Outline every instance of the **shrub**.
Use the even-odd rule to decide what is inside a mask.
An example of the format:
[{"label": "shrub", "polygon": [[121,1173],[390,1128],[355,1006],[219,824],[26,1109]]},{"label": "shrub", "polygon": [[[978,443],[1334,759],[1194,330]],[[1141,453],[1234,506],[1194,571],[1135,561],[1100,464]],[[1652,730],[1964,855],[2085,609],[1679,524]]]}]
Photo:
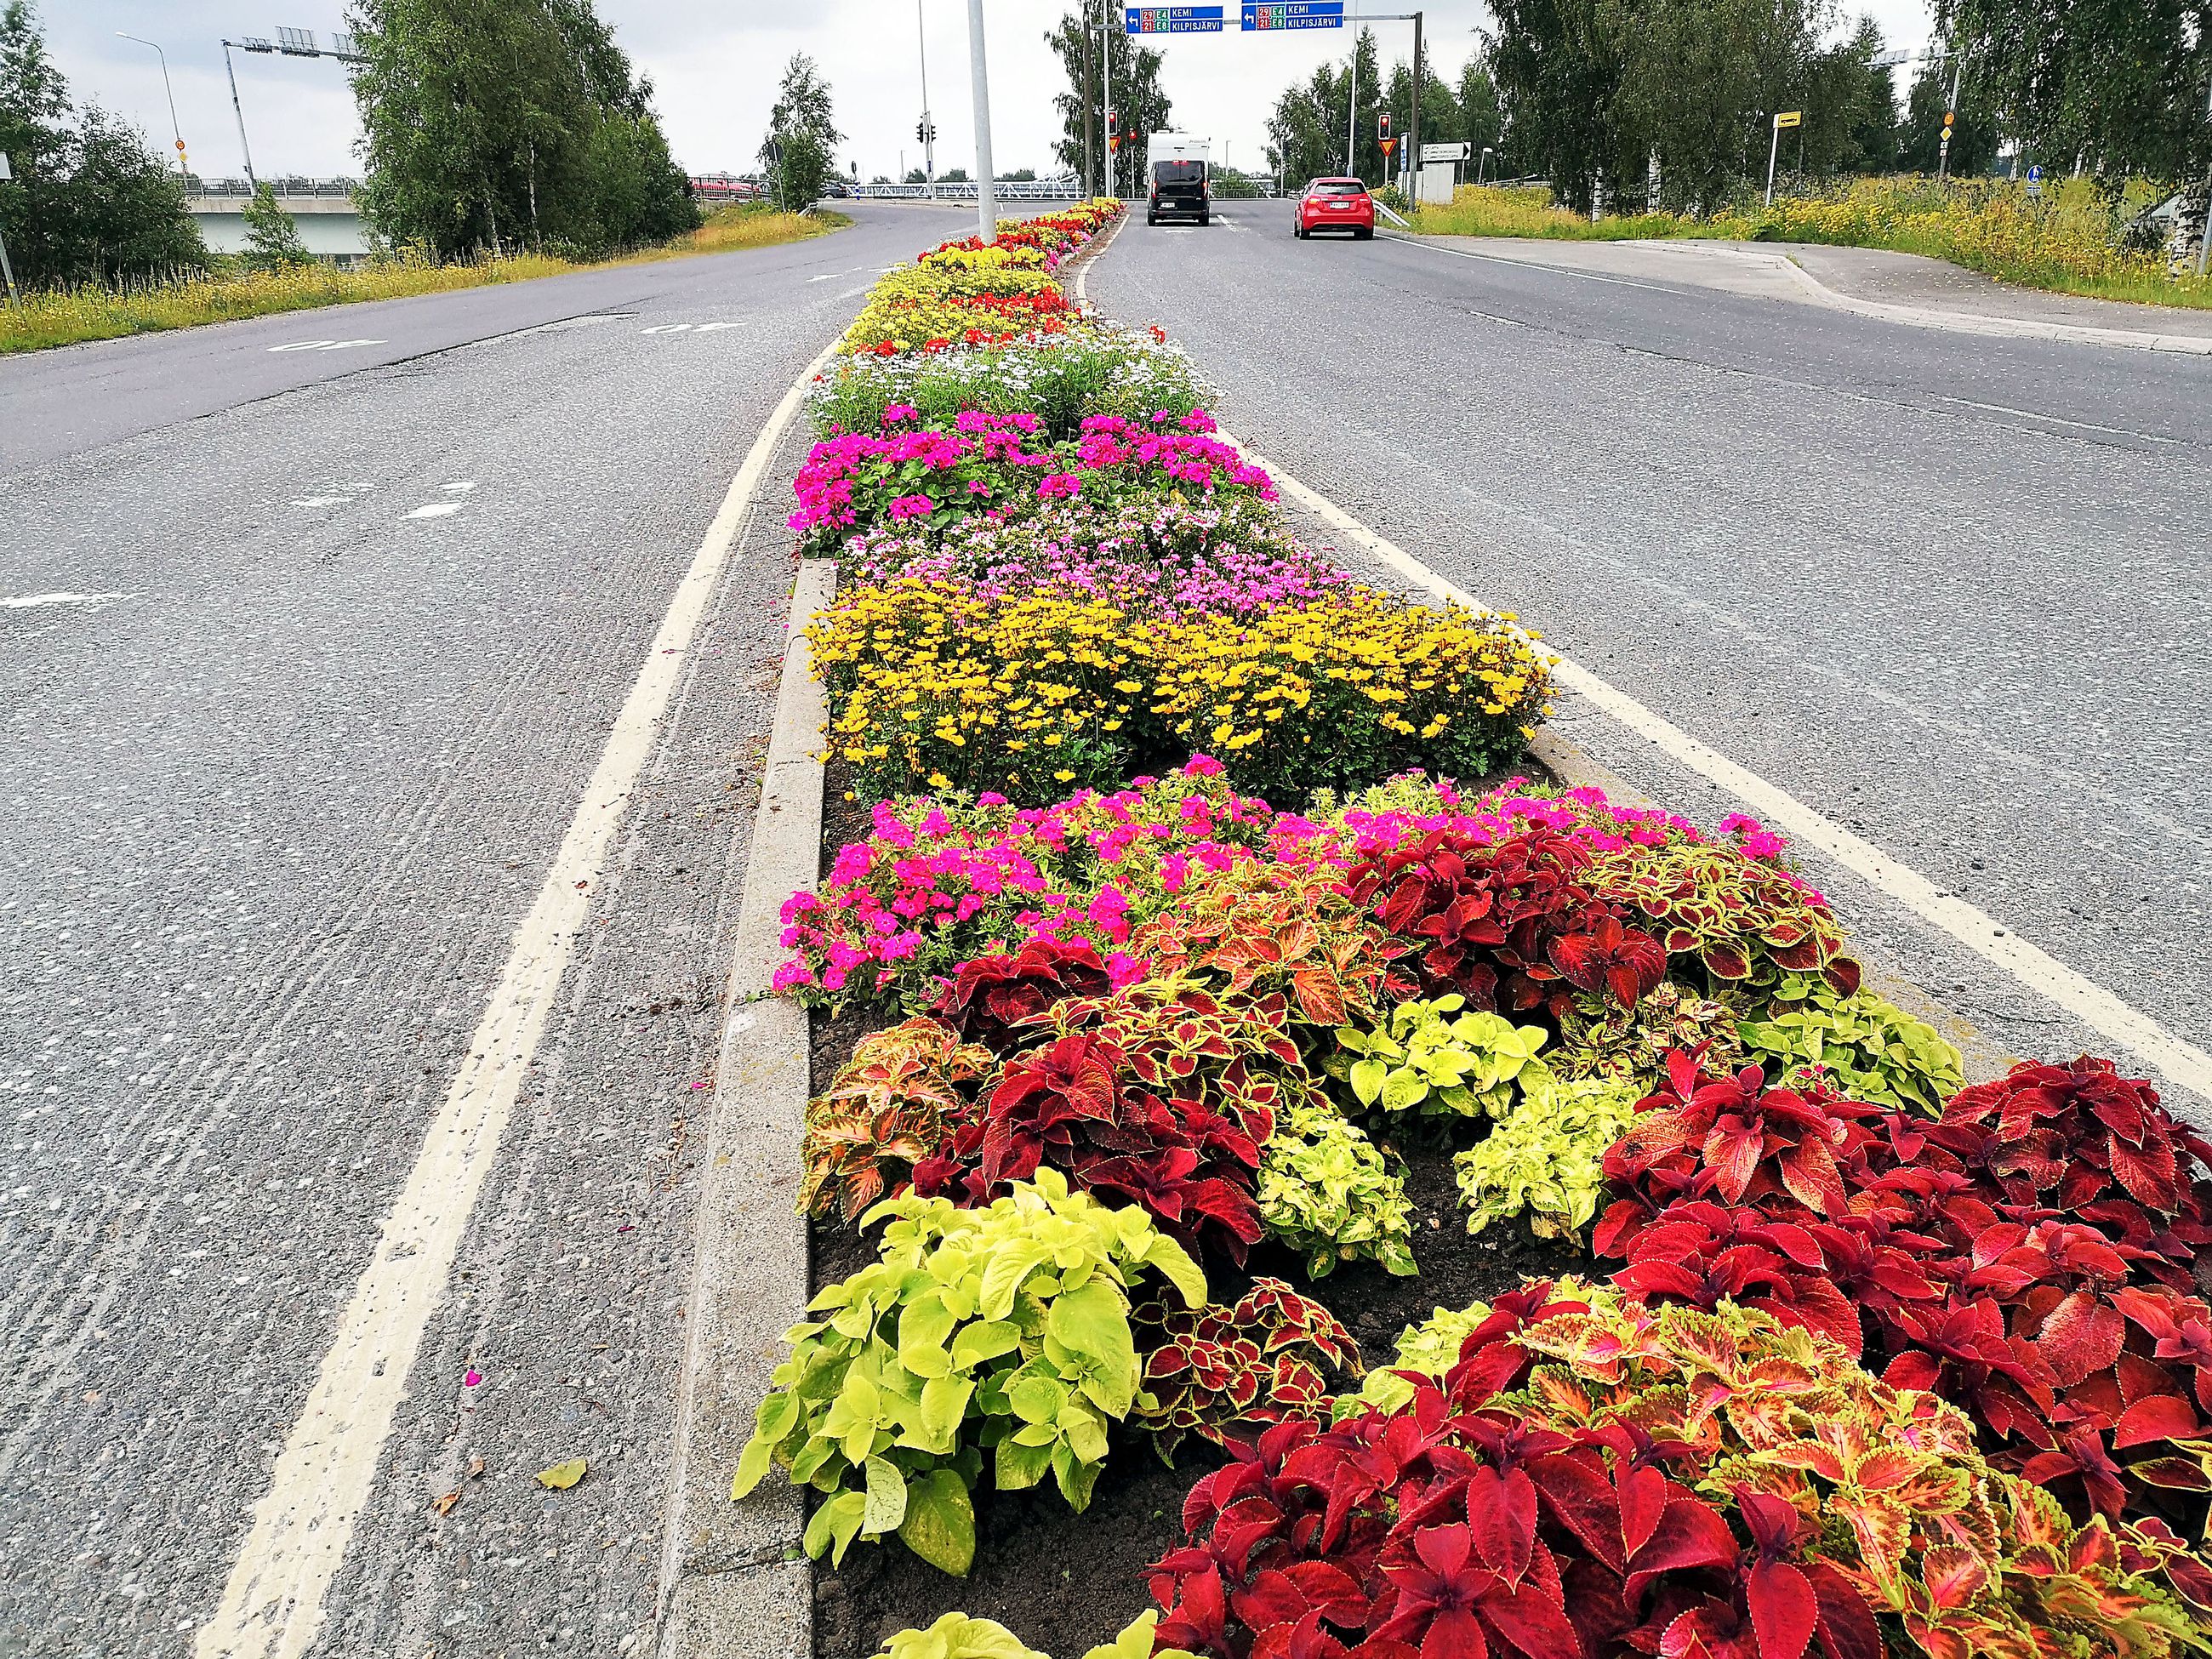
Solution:
[{"label": "shrub", "polygon": [[2206,1143],[2166,1115],[2149,1087],[2086,1057],[2067,1067],[2020,1066],[2004,1079],[1960,1092],[1936,1125],[1844,1100],[1818,1084],[1803,1091],[1766,1087],[1757,1069],[1713,1079],[1678,1055],[1668,1084],[1607,1158],[1606,1170],[1624,1192],[1596,1231],[1598,1253],[1629,1260],[1613,1282],[1635,1294],[1711,1306],[1728,1296],[1821,1331],[1853,1352],[1870,1334],[1891,1382],[1934,1390],[1965,1407],[1988,1434],[1996,1463],[2108,1518],[2179,1515],[2212,1486],[2212,1308],[2195,1292],[2207,1238]]},{"label": "shrub", "polygon": [[1334,867],[1248,860],[1200,872],[1189,878],[1168,908],[1132,933],[1128,948],[1158,975],[1189,981],[1227,999],[1281,997],[1293,1023],[1331,1028],[1346,1020],[1374,1018],[1382,1000],[1389,962],[1400,951],[1343,892]]},{"label": "shrub", "polygon": [[1606,1154],[1634,1120],[1642,1087],[1632,1081],[1595,1079],[1553,1082],[1528,1094],[1481,1142],[1454,1157],[1453,1164],[1457,1185],[1468,1214],[1468,1232],[1479,1233],[1492,1223],[1529,1212],[1529,1227],[1538,1237],[1577,1237],[1595,1215],[1607,1192],[1603,1166]]},{"label": "shrub", "polygon": [[1285,797],[1417,763],[1479,775],[1518,756],[1547,704],[1548,665],[1528,635],[1505,620],[1431,610],[1364,588],[1243,619],[1143,620],[1103,599],[978,596],[905,580],[851,591],[807,630],[832,706],[831,737],[864,787],[885,797],[923,787],[994,789],[1032,800],[1049,799],[1067,785],[1097,787],[1204,748],[1219,756],[1239,787]]},{"label": "shrub", "polygon": [[1304,1255],[1310,1278],[1327,1276],[1341,1261],[1371,1259],[1395,1276],[1409,1276],[1418,1272],[1411,1248],[1411,1206],[1404,1194],[1402,1176],[1393,1171],[1381,1150],[1316,1091],[1295,1085],[1287,1089],[1272,1135],[1262,1148],[1256,1199],[1260,1218],[1269,1237]]},{"label": "shrub", "polygon": [[1637,1084],[1640,1093],[1663,1077],[1668,1055],[1677,1049],[1698,1055],[1708,1069],[1723,1069],[1741,1059],[1737,1017],[1728,1006],[1667,980],[1644,994],[1632,1008],[1625,1008],[1609,997],[1585,994],[1576,997],[1573,1010],[1562,1019],[1559,1048],[1550,1059],[1553,1068],[1568,1079],[1599,1079]]},{"label": "shrub", "polygon": [[802,1212],[825,1217],[834,1209],[848,1224],[884,1196],[888,1183],[903,1184],[913,1165],[936,1153],[955,1122],[968,1111],[973,1090],[994,1064],[990,1049],[961,1042],[957,1033],[931,1019],[912,1019],[863,1038],[826,1093],[808,1103],[804,1141],[804,1171],[798,1205]]},{"label": "shrub", "polygon": [[1249,1455],[1197,1482],[1183,1510],[1190,1543],[1155,1565],[1152,1588],[1164,1611],[1156,1638],[1217,1656],[1340,1652],[1349,1640],[1370,1655],[1482,1654],[1559,1659],[1642,1650],[1667,1655],[1874,1659],[1888,1649],[1938,1656],[2059,1651],[2156,1659],[2196,1640],[2184,1606],[2142,1575],[2160,1559],[2157,1542],[2096,1522],[2077,1530],[2045,1493],[1992,1468],[1974,1451],[1972,1425],[1951,1406],[1872,1378],[1833,1346],[1744,1310],[1653,1311],[1578,1287],[1535,1285],[1504,1299],[1473,1332],[1442,1387],[1419,1380],[1406,1408],[1271,1428]]},{"label": "shrub", "polygon": [[1020,594],[1104,598],[1132,617],[1163,620],[1249,617],[1279,607],[1307,604],[1353,586],[1352,580],[1291,538],[1267,503],[1254,495],[1231,494],[1202,506],[1160,498],[1109,503],[1062,498],[1018,517],[969,517],[937,538],[890,526],[852,539],[843,555],[858,581],[878,584],[910,579],[1001,597]]},{"label": "shrub", "polygon": [[1219,1447],[1252,1443],[1264,1428],[1294,1417],[1313,1418],[1326,1414],[1329,1400],[1325,1368],[1360,1375],[1359,1350],[1347,1330],[1318,1302],[1299,1295],[1280,1280],[1263,1277],[1232,1307],[1214,1304],[1194,1311],[1156,1303],[1137,1310],[1136,1326],[1146,1358],[1137,1418],[1152,1431],[1163,1461],[1170,1462],[1182,1439],[1192,1433]]},{"label": "shrub", "polygon": [[1195,988],[1165,981],[1144,981],[1108,997],[1066,1003],[1053,1008],[1040,1044],[1006,1060],[978,1115],[959,1127],[943,1153],[915,1167],[915,1190],[978,1202],[1048,1167],[1077,1188],[1144,1208],[1164,1231],[1193,1248],[1214,1249],[1239,1264],[1263,1232],[1252,1191],[1261,1150],[1273,1132],[1281,1091],[1274,1069],[1297,1054],[1282,1030],[1280,1003],[1222,1005]]},{"label": "shrub", "polygon": [[1944,1100],[1965,1085],[1959,1052],[1936,1030],[1869,990],[1839,997],[1823,979],[1808,979],[1802,987],[1808,995],[1784,1002],[1763,1019],[1746,1019],[1739,1028],[1742,1045],[1763,1067],[1778,1074],[1806,1071],[1821,1073],[1848,1098],[1932,1117],[1942,1115]]},{"label": "shrub", "polygon": [[1029,332],[1060,333],[1078,321],[1079,315],[1052,276],[1040,270],[1008,270],[950,271],[915,268],[879,276],[866,302],[839,343],[842,353],[872,352],[887,356],[932,344],[974,343],[1011,338]]},{"label": "shrub", "polygon": [[1763,990],[1779,985],[1786,973],[1824,975],[1838,993],[1847,995],[1859,988],[1859,965],[1844,953],[1844,936],[1826,899],[1771,857],[1759,856],[1750,849],[1771,840],[1749,819],[1735,818],[1739,845],[1674,840],[1658,847],[1630,844],[1598,860],[1588,882],[1595,896],[1635,912],[1656,933],[1677,975],[1698,975],[1712,991],[1739,985]]},{"label": "shrub", "polygon": [[[1048,1656],[1026,1647],[1011,1631],[994,1621],[952,1612],[941,1616],[927,1631],[909,1630],[890,1636],[878,1659],[1050,1659]],[[1148,1609],[1109,1643],[1090,1649],[1085,1659],[1196,1659],[1177,1649],[1155,1647],[1153,1635],[1158,1614]]]},{"label": "shrub", "polygon": [[1084,416],[1103,414],[1144,420],[1163,410],[1176,419],[1214,402],[1211,392],[1186,355],[1156,330],[1146,334],[1099,324],[1079,331],[932,352],[842,356],[809,388],[809,411],[818,437],[882,431],[888,410],[907,407],[923,427],[951,427],[962,412],[1031,413],[1040,420],[1044,434],[1055,441],[1076,438]]},{"label": "shrub", "polygon": [[1231,789],[1219,763],[1199,756],[1180,769],[1104,794],[1085,789],[1046,808],[1015,809],[1001,797],[958,795],[878,804],[871,837],[840,849],[817,894],[798,893],[783,905],[784,945],[796,954],[775,973],[775,986],[811,1006],[838,1007],[849,1000],[919,1012],[933,1003],[940,979],[977,955],[1010,951],[1038,936],[1087,940],[1130,977],[1136,967],[1121,951],[1133,927],[1161,911],[1194,873],[1254,856],[1279,840],[1287,850],[1314,830]]},{"label": "shrub", "polygon": [[1385,1023],[1366,1031],[1348,1026],[1335,1032],[1338,1052],[1328,1060],[1330,1073],[1346,1080],[1359,1105],[1393,1113],[1419,1109],[1424,1115],[1504,1116],[1518,1093],[1540,1089],[1550,1075],[1539,1054],[1548,1036],[1540,1025],[1516,1026],[1495,1012],[1464,1012],[1465,998],[1449,994],[1432,1000],[1404,1002],[1390,1012]]},{"label": "shrub", "polygon": [[732,1497],[744,1498],[775,1463],[825,1495],[805,1531],[808,1554],[841,1562],[852,1540],[895,1534],[933,1566],[964,1575],[975,1541],[970,1492],[988,1456],[1000,1490],[1029,1488],[1050,1472],[1072,1508],[1085,1508],[1106,1453],[1108,1423],[1127,1418],[1136,1404],[1140,1368],[1129,1323],[1130,1291],[1148,1271],[1163,1276],[1190,1308],[1206,1304],[1205,1279],[1194,1262],[1139,1208],[1108,1209],[1046,1170],[982,1210],[915,1196],[884,1200],[862,1223],[887,1219],[876,1264],[818,1293],[808,1307],[812,1318],[786,1333],[793,1352],[777,1369],[737,1471]]},{"label": "shrub", "polygon": [[1492,1316],[1491,1305],[1479,1302],[1464,1310],[1434,1309],[1428,1321],[1402,1328],[1392,1365],[1369,1370],[1358,1394],[1340,1395],[1332,1403],[1332,1421],[1360,1416],[1373,1409],[1396,1413],[1413,1401],[1419,1380],[1441,1381],[1457,1362],[1467,1337]]}]

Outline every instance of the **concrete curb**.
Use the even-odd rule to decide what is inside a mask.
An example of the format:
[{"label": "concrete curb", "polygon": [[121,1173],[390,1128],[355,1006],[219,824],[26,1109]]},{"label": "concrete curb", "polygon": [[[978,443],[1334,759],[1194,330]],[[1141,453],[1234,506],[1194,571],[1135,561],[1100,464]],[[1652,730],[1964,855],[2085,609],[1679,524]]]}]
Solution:
[{"label": "concrete curb", "polygon": [[1827,286],[1790,257],[1675,240],[1638,239],[1625,245],[1729,259],[1777,269],[1797,286],[1813,304],[1885,321],[1986,337],[2053,340],[2183,355],[2212,356],[2212,337],[2166,335],[2155,332],[1990,316],[1860,299]]},{"label": "concrete curb", "polygon": [[811,1089],[809,1017],[795,1002],[768,994],[780,951],[780,907],[792,892],[814,888],[818,874],[824,768],[816,757],[828,712],[803,629],[835,594],[836,562],[808,559],[799,565],[790,607],[790,630],[736,929],[713,1104],[705,1131],[686,1352],[671,1474],[669,1517],[659,1593],[661,1654],[669,1659],[745,1655],[746,1659],[812,1659],[811,1572],[800,1545],[805,1515],[802,1493],[781,1480],[767,1482],[742,1504],[730,1501],[729,1483],[781,1351],[781,1333],[801,1316],[810,1293],[807,1224],[796,1208],[801,1130]]}]

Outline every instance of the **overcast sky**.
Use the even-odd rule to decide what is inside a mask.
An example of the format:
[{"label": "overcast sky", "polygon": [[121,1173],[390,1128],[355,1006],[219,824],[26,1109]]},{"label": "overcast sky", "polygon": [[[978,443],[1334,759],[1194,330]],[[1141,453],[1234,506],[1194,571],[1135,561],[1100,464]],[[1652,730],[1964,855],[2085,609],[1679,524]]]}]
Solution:
[{"label": "overcast sky", "polygon": [[[846,141],[838,152],[866,178],[921,163],[913,134],[921,104],[915,0],[597,0],[621,43],[656,85],[659,108],[678,161],[692,172],[747,170],[758,147],[781,67],[794,51],[812,54],[831,85]],[[222,36],[272,35],[278,24],[310,29],[323,38],[343,25],[342,0],[39,0],[52,50],[76,94],[124,113],[166,149],[172,134],[155,52],[115,35],[119,29],[157,42],[167,52],[179,120],[193,169],[209,177],[242,173],[239,137],[223,75]],[[1260,162],[1267,112],[1282,88],[1326,58],[1342,57],[1347,35],[1328,31],[1270,36],[1243,35],[1230,33],[1165,40],[1165,83],[1179,126],[1226,142],[1232,165]],[[333,62],[234,53],[249,139],[261,174],[353,175],[358,124],[342,69]],[[1055,123],[1049,100],[1061,77],[1041,37],[1068,6],[1061,0],[985,0],[995,158],[1000,170],[1051,168]],[[930,99],[938,114],[939,170],[973,161],[967,9],[961,0],[920,0],[927,27]],[[1430,59],[1439,73],[1455,76],[1488,10],[1480,0],[1431,0],[1425,9]],[[1922,45],[1929,27],[1926,0],[1862,0],[1893,45]],[[1376,24],[1385,59],[1410,56],[1410,25]],[[1352,0],[1355,8],[1381,11],[1385,0]]]}]

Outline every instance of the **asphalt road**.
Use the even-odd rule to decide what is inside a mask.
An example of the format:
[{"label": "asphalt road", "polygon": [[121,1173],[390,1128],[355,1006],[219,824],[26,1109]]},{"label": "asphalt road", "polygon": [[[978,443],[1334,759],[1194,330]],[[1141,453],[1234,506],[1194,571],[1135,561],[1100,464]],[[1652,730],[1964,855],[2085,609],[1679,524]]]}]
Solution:
[{"label": "asphalt road", "polygon": [[[2201,1047],[2212,1046],[2212,907],[2203,852],[2212,842],[2212,703],[2203,685],[2212,637],[2212,362],[2118,349],[1957,336],[1678,283],[1457,255],[1406,240],[1293,240],[1285,204],[1236,203],[1207,229],[1128,225],[1090,276],[1090,295],[1111,314],[1168,327],[1222,388],[1225,419],[1250,444],[1472,592],[1521,617],[1644,705],[1875,843]],[[2030,991],[1817,856],[1808,860],[1875,959],[1936,993],[2017,1053],[2063,1056],[2105,1046]],[[1568,703],[1559,727],[1650,793],[1711,821],[1735,805],[1612,720]]]},{"label": "asphalt road", "polygon": [[[0,1244],[0,1656],[189,1654],[394,1194],[406,1175],[676,585],[769,411],[883,269],[968,222],[959,209],[862,208],[858,227],[804,244],[211,328],[0,362],[0,1102],[9,1109]],[[717,599],[568,984],[428,1335],[316,1653],[331,1656],[632,1652],[649,1632],[691,1222],[693,1085],[706,1076],[791,577],[788,536],[771,509],[742,549]],[[592,1472],[572,1492],[539,1491],[534,1472],[580,1455]],[[271,351],[314,338],[379,339],[343,351]]]}]

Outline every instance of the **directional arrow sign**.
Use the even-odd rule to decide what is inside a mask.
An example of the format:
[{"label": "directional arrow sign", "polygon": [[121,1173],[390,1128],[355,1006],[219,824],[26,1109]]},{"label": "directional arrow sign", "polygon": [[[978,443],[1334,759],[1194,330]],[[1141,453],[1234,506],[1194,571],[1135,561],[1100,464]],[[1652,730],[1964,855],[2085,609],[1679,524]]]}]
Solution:
[{"label": "directional arrow sign", "polygon": [[1224,6],[1164,5],[1161,6],[1129,6],[1125,9],[1125,33],[1140,34],[1224,32],[1225,27]]},{"label": "directional arrow sign", "polygon": [[1291,29],[1341,28],[1344,21],[1344,0],[1245,0],[1242,10],[1242,26],[1244,31]]}]

